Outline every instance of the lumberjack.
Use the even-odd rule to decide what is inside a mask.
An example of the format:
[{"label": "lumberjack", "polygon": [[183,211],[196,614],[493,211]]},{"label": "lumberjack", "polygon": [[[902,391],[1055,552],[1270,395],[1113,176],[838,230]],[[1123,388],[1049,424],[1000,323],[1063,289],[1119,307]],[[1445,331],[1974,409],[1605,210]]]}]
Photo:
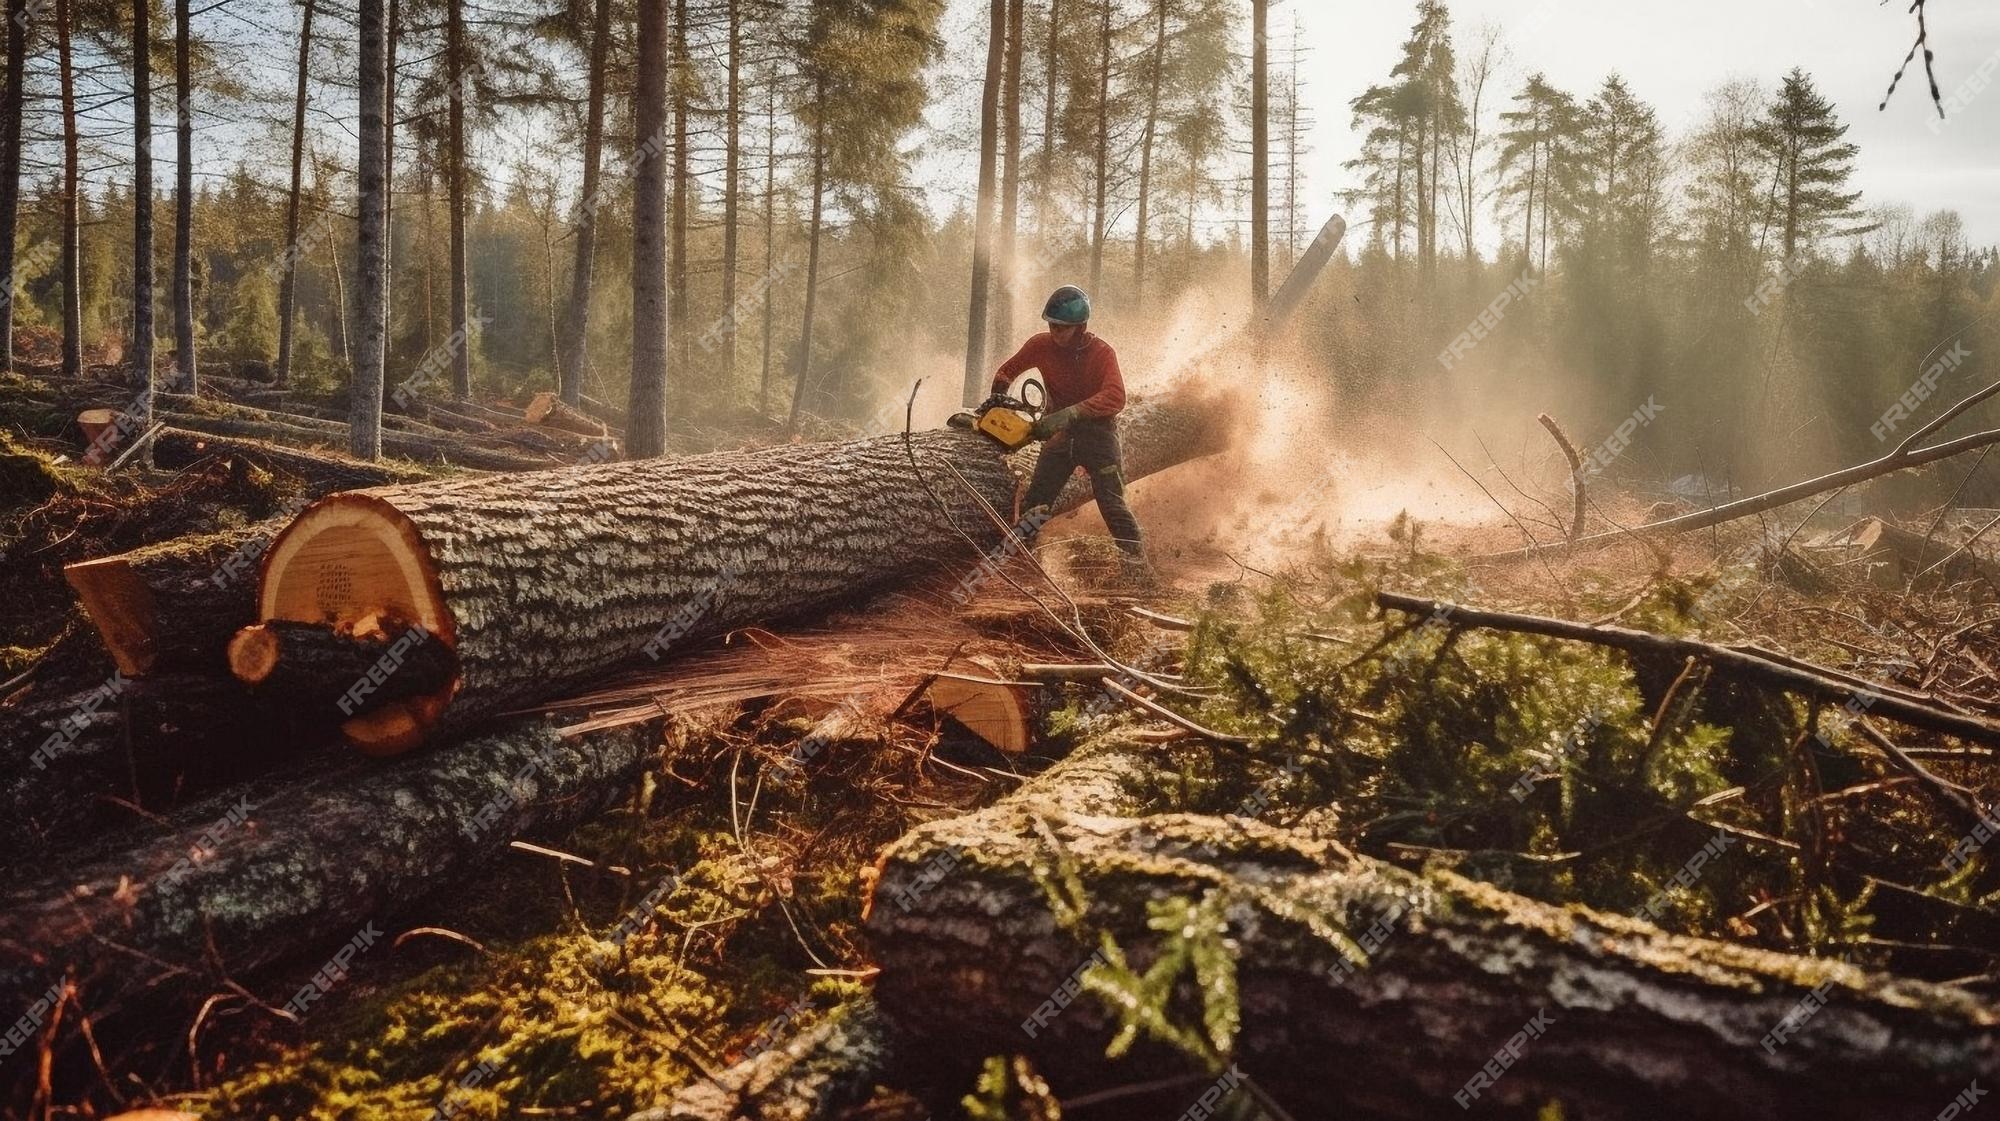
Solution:
[{"label": "lumberjack", "polygon": [[1003,396],[1018,377],[1032,369],[1040,372],[1047,388],[1049,412],[1035,421],[1033,436],[1044,443],[1022,507],[1029,511],[1052,504],[1079,465],[1089,474],[1098,505],[1115,542],[1133,565],[1144,567],[1140,527],[1125,498],[1122,459],[1116,419],[1125,406],[1125,392],[1116,352],[1110,344],[1088,331],[1092,303],[1082,289],[1066,285],[1051,296],[1042,315],[1050,330],[1032,337],[993,377],[992,392]]}]

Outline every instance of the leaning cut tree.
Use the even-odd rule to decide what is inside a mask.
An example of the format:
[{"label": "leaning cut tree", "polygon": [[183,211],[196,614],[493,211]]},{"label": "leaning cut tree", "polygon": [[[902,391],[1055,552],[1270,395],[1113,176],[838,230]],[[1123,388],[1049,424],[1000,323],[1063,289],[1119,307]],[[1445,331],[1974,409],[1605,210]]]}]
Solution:
[{"label": "leaning cut tree", "polygon": [[[862,440],[386,487],[332,495],[304,511],[269,547],[258,589],[257,620],[320,625],[332,641],[390,618],[418,626],[454,652],[457,671],[440,689],[379,704],[341,723],[348,739],[369,753],[392,754],[555,694],[632,660],[744,626],[824,607],[926,571],[943,571],[1002,541],[1002,522],[1014,519],[1021,456],[1012,462],[981,436],[946,430]],[[1228,437],[1229,398],[1183,391],[1134,404],[1123,420],[1127,475],[1139,477],[1222,449]],[[1089,493],[1079,480],[1060,505],[1077,506]],[[354,681],[352,675],[323,685],[336,697]],[[266,647],[255,673],[274,673]]]}]

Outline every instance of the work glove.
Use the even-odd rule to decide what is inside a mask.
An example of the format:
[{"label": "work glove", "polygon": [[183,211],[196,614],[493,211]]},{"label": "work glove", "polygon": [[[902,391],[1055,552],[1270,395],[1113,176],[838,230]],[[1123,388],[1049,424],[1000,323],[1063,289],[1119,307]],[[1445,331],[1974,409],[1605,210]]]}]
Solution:
[{"label": "work glove", "polygon": [[1064,431],[1082,416],[1080,406],[1071,406],[1042,416],[1035,421],[1032,432],[1033,438],[1038,441],[1045,441]]}]

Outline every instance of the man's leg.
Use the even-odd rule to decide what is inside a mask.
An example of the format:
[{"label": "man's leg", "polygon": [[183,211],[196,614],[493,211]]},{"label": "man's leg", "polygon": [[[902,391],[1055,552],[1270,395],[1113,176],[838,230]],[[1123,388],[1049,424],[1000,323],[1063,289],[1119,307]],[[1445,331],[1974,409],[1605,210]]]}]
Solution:
[{"label": "man's leg", "polygon": [[1076,464],[1073,452],[1073,441],[1067,438],[1060,438],[1043,444],[1025,496],[1022,501],[1022,516],[1038,506],[1044,506],[1054,502],[1074,472]]},{"label": "man's leg", "polygon": [[1115,421],[1085,421],[1073,426],[1071,432],[1077,461],[1089,471],[1096,499],[1111,536],[1120,549],[1132,558],[1143,559],[1141,528],[1125,497],[1122,455],[1118,440]]}]

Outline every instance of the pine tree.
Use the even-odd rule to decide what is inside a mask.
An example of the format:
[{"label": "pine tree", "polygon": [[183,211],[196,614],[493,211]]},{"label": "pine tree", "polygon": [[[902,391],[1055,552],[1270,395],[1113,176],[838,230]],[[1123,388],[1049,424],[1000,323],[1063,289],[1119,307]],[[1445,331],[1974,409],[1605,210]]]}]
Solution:
[{"label": "pine tree", "polygon": [[1825,234],[1836,221],[1854,216],[1860,192],[1845,191],[1859,147],[1844,140],[1848,127],[1838,121],[1832,104],[1820,95],[1803,69],[1795,68],[1784,78],[1780,91],[1751,135],[1773,165],[1775,184],[1770,222],[1779,230],[1784,260],[1794,259],[1800,243]]},{"label": "pine tree", "polygon": [[1534,74],[1513,100],[1517,107],[1501,115],[1507,127],[1502,133],[1499,165],[1502,176],[1502,197],[1517,200],[1523,217],[1523,254],[1526,261],[1545,273],[1548,267],[1551,237],[1561,238],[1575,216],[1580,200],[1584,162],[1579,158],[1581,119],[1572,96],[1550,85],[1542,74]]}]

